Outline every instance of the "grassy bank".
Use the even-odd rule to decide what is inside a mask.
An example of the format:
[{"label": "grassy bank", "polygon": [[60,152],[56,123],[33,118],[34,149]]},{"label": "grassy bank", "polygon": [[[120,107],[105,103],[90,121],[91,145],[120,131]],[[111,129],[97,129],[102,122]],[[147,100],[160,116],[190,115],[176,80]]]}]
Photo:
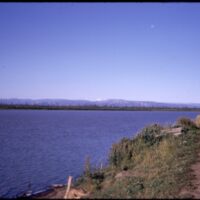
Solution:
[{"label": "grassy bank", "polygon": [[[89,196],[86,198],[180,198],[179,193],[180,189],[188,185],[191,178],[189,172],[191,164],[195,162],[197,157],[197,154],[200,150],[200,134],[199,121],[193,122],[192,120],[183,118],[177,121],[176,125],[169,127],[165,127],[155,124],[145,128],[134,138],[124,138],[118,143],[112,146],[109,157],[109,166],[102,168],[98,168],[92,169],[88,158],[85,164],[85,173],[80,177],[76,183],[76,187],[80,187],[89,192]],[[174,130],[178,128],[181,130],[180,135],[173,134],[168,130]]]}]

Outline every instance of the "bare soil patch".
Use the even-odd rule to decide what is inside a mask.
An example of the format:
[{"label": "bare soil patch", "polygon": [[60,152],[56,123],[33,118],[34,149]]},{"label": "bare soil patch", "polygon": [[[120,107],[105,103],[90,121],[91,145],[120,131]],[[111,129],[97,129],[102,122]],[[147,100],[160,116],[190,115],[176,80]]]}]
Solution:
[{"label": "bare soil patch", "polygon": [[189,198],[200,199],[200,152],[198,155],[197,162],[192,165],[191,168],[190,174],[191,180],[189,181],[187,186],[180,191],[180,197],[183,198]]}]

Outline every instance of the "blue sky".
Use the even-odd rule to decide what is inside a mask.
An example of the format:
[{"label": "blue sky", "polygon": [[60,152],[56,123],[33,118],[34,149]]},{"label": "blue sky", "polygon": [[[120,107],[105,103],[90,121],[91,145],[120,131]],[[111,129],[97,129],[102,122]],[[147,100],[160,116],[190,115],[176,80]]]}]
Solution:
[{"label": "blue sky", "polygon": [[92,3],[0,3],[0,98],[54,98],[77,99],[88,99],[92,100],[99,99],[117,98],[131,100],[142,100],[166,102],[200,103],[199,87],[200,83],[200,4],[192,3]]}]

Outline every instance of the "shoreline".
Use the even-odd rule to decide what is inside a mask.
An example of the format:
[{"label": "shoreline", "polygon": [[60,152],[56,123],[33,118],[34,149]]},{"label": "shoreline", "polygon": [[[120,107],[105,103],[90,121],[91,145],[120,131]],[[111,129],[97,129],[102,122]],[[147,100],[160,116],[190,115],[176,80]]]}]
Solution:
[{"label": "shoreline", "polygon": [[200,108],[176,107],[114,107],[104,106],[106,107],[96,106],[44,106],[26,105],[0,105],[0,110],[66,110],[77,111],[75,110],[82,111],[124,111],[175,111],[179,112],[183,111],[188,112],[200,112]]},{"label": "shoreline", "polygon": [[30,189],[30,191],[26,191],[21,194],[17,195],[16,198],[37,198],[47,195],[51,193],[55,190],[67,188],[65,187],[68,185],[64,184],[54,184],[49,186],[48,186],[44,189],[34,192],[33,193]]},{"label": "shoreline", "polygon": [[[50,188],[45,189],[47,190],[42,190],[37,192],[31,193],[31,191],[29,191],[25,192],[23,195],[16,197],[19,198],[38,199],[52,199],[50,198],[57,199],[61,199],[65,197],[67,188],[67,185],[63,184],[56,184],[48,187]],[[70,190],[68,194],[68,198],[73,199],[75,198],[76,199],[77,197],[80,198],[87,195],[85,190],[81,188],[72,186],[71,188],[70,186]]]}]

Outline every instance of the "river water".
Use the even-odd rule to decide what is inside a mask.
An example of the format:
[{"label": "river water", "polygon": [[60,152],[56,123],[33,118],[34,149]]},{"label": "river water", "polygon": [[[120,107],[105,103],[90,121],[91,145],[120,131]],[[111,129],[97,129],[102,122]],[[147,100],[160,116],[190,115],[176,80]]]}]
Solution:
[{"label": "river water", "polygon": [[180,117],[186,117],[195,118],[199,112],[151,111],[78,111],[34,110],[0,110],[0,197],[14,197],[20,193],[28,189],[28,185],[31,184],[31,188],[34,192],[47,188],[49,185],[59,183],[66,183],[68,176],[78,177],[83,171],[85,158],[89,156],[93,165],[100,166],[101,162],[106,163],[109,151],[113,143],[117,142],[123,137],[132,137],[147,124],[158,123],[165,125],[175,123],[176,119]]}]

